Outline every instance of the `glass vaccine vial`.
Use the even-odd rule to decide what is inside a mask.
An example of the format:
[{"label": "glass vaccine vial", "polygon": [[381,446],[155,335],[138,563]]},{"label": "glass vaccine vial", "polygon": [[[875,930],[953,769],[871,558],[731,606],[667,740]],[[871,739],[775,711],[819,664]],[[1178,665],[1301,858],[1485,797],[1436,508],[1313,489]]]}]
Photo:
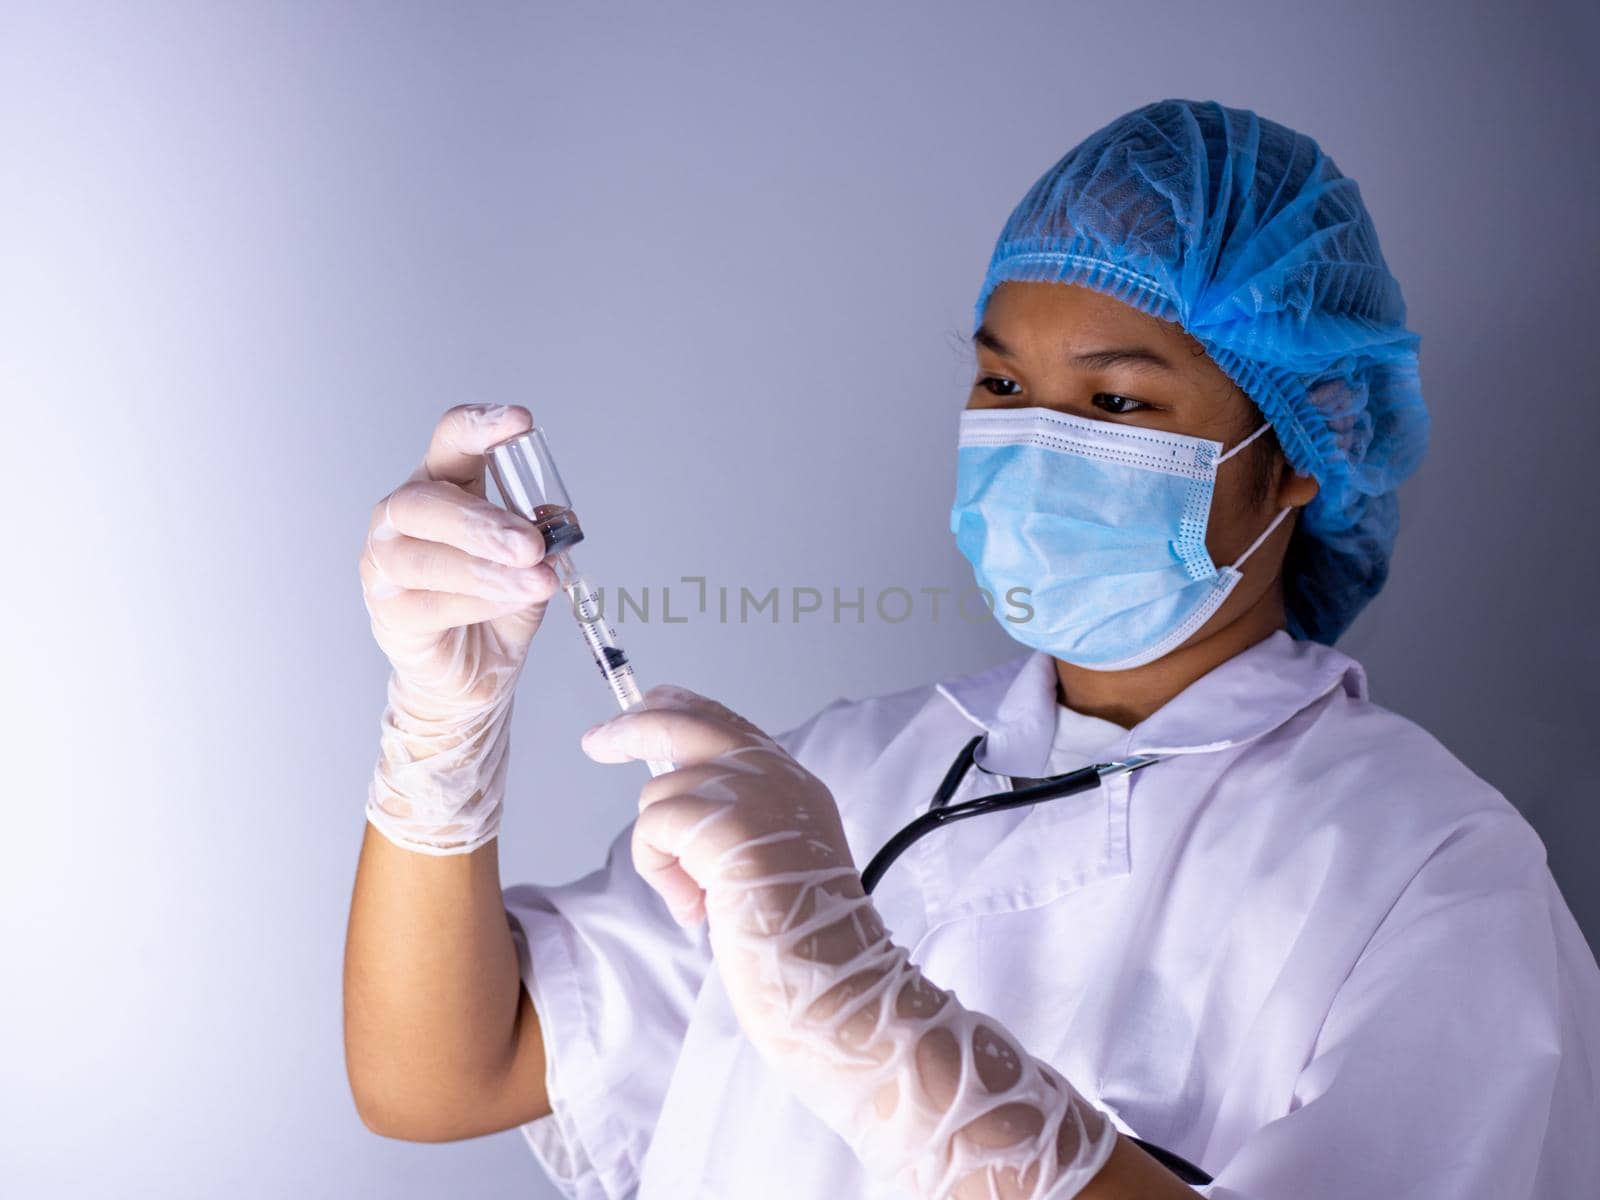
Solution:
[{"label": "glass vaccine vial", "polygon": [[570,497],[552,457],[543,429],[535,428],[489,447],[486,453],[488,466],[506,506],[537,525],[545,541],[547,557],[571,549],[584,539],[584,534],[576,516],[572,511]]}]

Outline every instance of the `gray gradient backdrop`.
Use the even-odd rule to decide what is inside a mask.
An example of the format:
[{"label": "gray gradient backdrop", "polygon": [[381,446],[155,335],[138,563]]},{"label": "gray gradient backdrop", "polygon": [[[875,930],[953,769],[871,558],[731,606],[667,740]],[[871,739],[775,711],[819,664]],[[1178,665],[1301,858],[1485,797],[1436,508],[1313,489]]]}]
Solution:
[{"label": "gray gradient backdrop", "polygon": [[[1342,645],[1368,666],[1376,700],[1417,720],[1514,801],[1540,831],[1572,909],[1600,941],[1594,723],[1600,647],[1594,628],[1598,121],[1587,70],[1599,41],[1592,7],[1473,4],[792,4],[788,5],[0,4],[0,387],[6,419],[8,761],[0,1190],[15,1196],[552,1196],[517,1133],[443,1147],[392,1143],[364,1131],[345,1090],[340,1041],[340,944],[386,675],[361,603],[355,565],[370,507],[412,471],[438,413],[460,401],[523,402],[547,425],[592,540],[582,555],[599,581],[658,588],[691,573],[746,587],[959,587],[970,579],[947,534],[955,426],[970,368],[958,347],[994,236],[1023,190],[1069,146],[1114,115],[1161,96],[1216,97],[1310,131],[1361,186],[1410,305],[1435,425],[1432,456],[1404,494],[1405,525],[1392,583]],[[683,682],[779,730],[835,698],[899,689],[1017,652],[992,624],[832,620],[825,613],[776,627],[695,619],[624,627],[644,680]],[[555,609],[521,684],[503,858],[506,879],[562,880],[589,869],[630,811],[644,770],[590,765],[576,735],[610,709],[566,613]]]}]

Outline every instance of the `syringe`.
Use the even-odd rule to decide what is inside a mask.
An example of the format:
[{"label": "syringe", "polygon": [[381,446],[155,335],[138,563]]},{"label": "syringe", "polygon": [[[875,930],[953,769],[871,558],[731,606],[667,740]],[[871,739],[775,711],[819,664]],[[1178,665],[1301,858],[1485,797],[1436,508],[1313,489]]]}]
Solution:
[{"label": "syringe", "polygon": [[[486,449],[487,463],[506,506],[537,525],[545,541],[545,557],[567,595],[584,640],[620,708],[626,712],[645,706],[633,669],[603,614],[599,594],[581,575],[572,562],[570,550],[585,538],[541,429],[536,427]],[[649,761],[651,775],[660,775],[675,768],[669,761]]]}]

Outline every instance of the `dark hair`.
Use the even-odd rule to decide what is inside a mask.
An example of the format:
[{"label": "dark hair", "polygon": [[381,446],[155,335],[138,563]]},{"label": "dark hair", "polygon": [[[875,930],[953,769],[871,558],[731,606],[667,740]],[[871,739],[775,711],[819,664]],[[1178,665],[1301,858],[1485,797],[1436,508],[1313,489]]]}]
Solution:
[{"label": "dark hair", "polygon": [[1274,431],[1269,430],[1247,449],[1251,479],[1250,501],[1252,505],[1259,507],[1269,498],[1278,475],[1283,456]]},{"label": "dark hair", "polygon": [[[1247,448],[1247,469],[1250,475],[1249,503],[1254,507],[1260,507],[1270,496],[1283,456],[1275,430],[1270,429]],[[1232,385],[1236,396],[1245,402],[1243,408],[1245,415],[1243,425],[1236,436],[1241,441],[1255,433],[1266,418],[1259,408],[1237,384]]]},{"label": "dark hair", "polygon": [[[1246,467],[1250,475],[1250,504],[1259,508],[1270,496],[1284,458],[1275,430],[1270,430],[1244,451],[1248,459]],[[1304,566],[1304,537],[1297,521],[1285,554],[1278,584],[1287,597],[1289,581],[1295,578]],[[1242,435],[1247,436],[1259,426],[1260,412],[1252,402],[1247,408],[1253,423]]]}]

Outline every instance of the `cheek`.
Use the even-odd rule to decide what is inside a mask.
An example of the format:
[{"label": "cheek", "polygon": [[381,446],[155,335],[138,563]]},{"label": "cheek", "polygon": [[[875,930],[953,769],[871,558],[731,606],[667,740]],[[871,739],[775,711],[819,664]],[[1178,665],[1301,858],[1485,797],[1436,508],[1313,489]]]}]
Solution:
[{"label": "cheek", "polygon": [[1206,545],[1214,563],[1219,567],[1232,562],[1259,532],[1262,524],[1260,511],[1254,503],[1253,479],[1241,471],[1238,478],[1219,478],[1214,488],[1206,535]]}]

